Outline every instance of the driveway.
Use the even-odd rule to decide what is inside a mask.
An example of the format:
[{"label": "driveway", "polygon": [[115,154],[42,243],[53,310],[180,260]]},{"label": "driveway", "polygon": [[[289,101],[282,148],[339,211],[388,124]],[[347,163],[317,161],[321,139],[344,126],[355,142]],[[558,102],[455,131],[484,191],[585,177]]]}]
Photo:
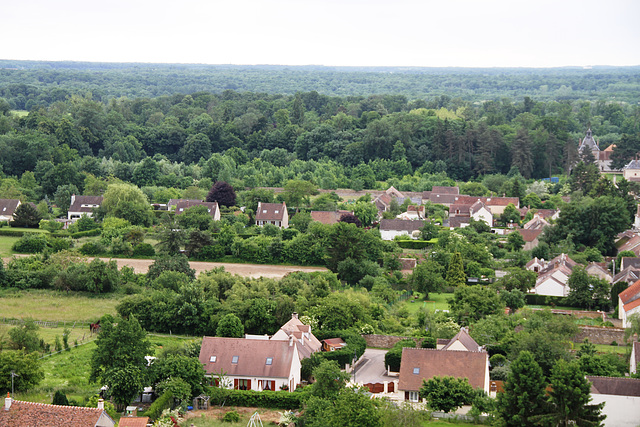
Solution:
[{"label": "driveway", "polygon": [[382,383],[385,381],[391,382],[399,378],[386,375],[386,368],[384,360],[384,356],[388,350],[372,349],[367,348],[362,356],[361,361],[358,365],[355,372],[356,380],[357,384],[378,383]]}]

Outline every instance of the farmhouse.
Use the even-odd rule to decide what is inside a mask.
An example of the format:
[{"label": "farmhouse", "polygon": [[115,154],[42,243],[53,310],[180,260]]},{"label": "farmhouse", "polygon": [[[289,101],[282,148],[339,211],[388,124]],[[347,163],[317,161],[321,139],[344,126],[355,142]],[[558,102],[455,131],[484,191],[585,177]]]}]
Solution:
[{"label": "farmhouse", "polygon": [[292,318],[279,329],[270,339],[273,340],[287,341],[293,337],[297,349],[300,360],[310,357],[311,354],[321,350],[322,346],[321,342],[312,334],[311,327],[312,326],[303,324],[298,318],[298,314],[293,312]]},{"label": "farmhouse", "polygon": [[219,207],[217,202],[207,202],[196,200],[178,200],[176,204],[175,214],[178,215],[182,214],[188,209],[195,206],[202,206],[206,207],[213,220],[220,220],[220,212]]},{"label": "farmhouse", "polygon": [[104,403],[100,398],[97,408],[92,408],[73,406],[65,406],[45,404],[14,400],[8,394],[5,400],[4,410],[0,410],[0,425],[4,426],[19,427],[115,427],[115,422],[107,413],[104,409]]},{"label": "farmhouse", "polygon": [[[301,374],[301,363],[293,335],[287,341],[255,339],[210,337],[204,336],[199,358],[205,370],[206,374],[215,383],[222,387],[240,390],[276,390],[287,389],[292,392],[300,382]],[[226,383],[219,384],[221,379],[225,379]]]},{"label": "farmhouse", "polygon": [[0,221],[6,221],[8,222],[13,220],[13,215],[18,206],[21,204],[20,200],[14,199],[0,199]]},{"label": "farmhouse", "polygon": [[90,218],[93,214],[93,210],[100,207],[103,200],[103,196],[76,196],[74,193],[71,197],[71,203],[68,212],[68,220],[78,220],[83,214]]},{"label": "farmhouse", "polygon": [[267,224],[272,224],[282,228],[288,228],[289,224],[288,222],[289,218],[286,205],[284,202],[280,204],[276,203],[266,203],[258,202],[258,205],[255,216],[255,224],[258,226],[263,226]]}]

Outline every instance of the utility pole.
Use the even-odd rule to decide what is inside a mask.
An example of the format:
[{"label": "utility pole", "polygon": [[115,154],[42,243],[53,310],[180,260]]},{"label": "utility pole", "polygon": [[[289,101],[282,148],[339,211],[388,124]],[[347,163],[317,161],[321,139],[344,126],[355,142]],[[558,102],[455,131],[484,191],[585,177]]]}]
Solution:
[{"label": "utility pole", "polygon": [[13,397],[14,394],[14,377],[20,376],[21,375],[17,374],[13,371],[12,370],[10,374],[11,376],[11,385],[12,389],[11,393]]}]

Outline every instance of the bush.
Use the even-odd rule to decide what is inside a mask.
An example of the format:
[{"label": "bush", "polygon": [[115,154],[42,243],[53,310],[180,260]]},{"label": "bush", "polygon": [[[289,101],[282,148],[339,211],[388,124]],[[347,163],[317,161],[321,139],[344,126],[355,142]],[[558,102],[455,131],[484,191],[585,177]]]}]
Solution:
[{"label": "bush", "polygon": [[237,412],[232,410],[232,411],[227,412],[223,417],[222,421],[225,422],[229,422],[233,423],[235,422],[239,422],[240,418],[240,416]]},{"label": "bush", "polygon": [[151,420],[155,420],[162,415],[162,412],[166,409],[170,409],[173,403],[173,394],[169,391],[165,391],[149,408],[144,415],[149,417]]},{"label": "bush", "polygon": [[39,253],[43,251],[47,246],[47,238],[43,234],[37,233],[28,233],[23,235],[20,239],[13,244],[12,249],[13,251],[21,253]]},{"label": "bush", "polygon": [[33,232],[21,230],[5,229],[0,229],[0,236],[7,236],[20,237],[26,234],[36,234]]},{"label": "bush", "polygon": [[401,248],[406,249],[423,249],[429,247],[433,245],[433,242],[429,241],[421,240],[398,240],[394,242]]},{"label": "bush", "polygon": [[133,249],[133,256],[136,257],[154,257],[155,255],[155,251],[152,245],[148,243],[138,243]]},{"label": "bush", "polygon": [[224,403],[227,406],[256,407],[279,409],[297,409],[302,407],[303,401],[305,394],[296,392],[282,391],[261,392],[249,390],[232,390],[215,387],[209,388],[210,401],[210,405],[220,405]]},{"label": "bush", "polygon": [[201,248],[201,249],[198,253],[195,258],[202,261],[210,261],[217,260],[221,258],[225,255],[225,248],[220,244],[217,243],[213,245],[208,245]]},{"label": "bush", "polygon": [[70,235],[73,239],[78,239],[82,237],[93,236],[97,236],[101,234],[101,230],[98,228],[94,229],[92,229],[84,231],[75,232]]},{"label": "bush", "polygon": [[80,247],[79,251],[84,255],[97,255],[101,254],[105,252],[105,248],[98,242],[87,242],[81,247]]}]

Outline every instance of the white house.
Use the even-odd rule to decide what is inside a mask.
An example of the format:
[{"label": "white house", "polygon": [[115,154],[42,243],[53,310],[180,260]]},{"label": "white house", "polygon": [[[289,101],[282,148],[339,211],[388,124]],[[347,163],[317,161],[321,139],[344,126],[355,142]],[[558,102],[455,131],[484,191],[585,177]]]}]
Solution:
[{"label": "white house", "polygon": [[220,212],[219,207],[217,202],[207,202],[196,200],[178,200],[176,204],[175,213],[177,215],[183,214],[186,210],[192,207],[197,206],[203,206],[207,208],[208,212],[211,216],[216,221],[220,220]]},{"label": "white house", "polygon": [[540,295],[567,297],[569,293],[569,288],[567,285],[568,280],[573,268],[578,264],[563,253],[547,263],[546,267],[541,270],[535,285],[535,293]]},{"label": "white house", "polygon": [[18,206],[22,203],[17,199],[0,199],[0,221],[6,221],[8,222],[13,220],[13,215]]},{"label": "white house", "polygon": [[587,380],[591,383],[591,395],[592,401],[588,404],[593,404],[606,403],[601,414],[606,415],[603,425],[606,427],[638,427],[640,420],[640,379],[617,377],[619,378],[587,376]]},{"label": "white house", "polygon": [[303,324],[298,318],[298,314],[293,312],[292,318],[279,329],[270,339],[273,340],[287,341],[293,337],[295,343],[297,347],[298,355],[301,360],[310,357],[312,353],[322,350],[322,344],[312,333],[310,325]]},{"label": "white house", "polygon": [[619,301],[618,309],[619,313],[619,319],[621,319],[623,324],[623,328],[626,328],[630,326],[629,319],[630,316],[636,315],[640,316],[640,280],[638,280],[618,295]]},{"label": "white house", "polygon": [[[225,388],[260,391],[267,390],[285,390],[294,391],[301,379],[301,364],[294,336],[284,341],[276,340],[211,337],[204,336],[199,359],[212,383]],[[220,378],[227,382],[221,384]]]},{"label": "white house", "polygon": [[74,193],[71,197],[71,203],[68,212],[68,220],[75,220],[79,219],[82,215],[86,215],[87,217],[91,217],[93,213],[93,209],[97,208],[101,206],[103,200],[103,196],[76,196]]},{"label": "white house", "polygon": [[280,204],[276,203],[265,203],[259,202],[255,216],[256,226],[263,226],[267,224],[272,224],[282,228],[288,228],[288,224],[289,218],[286,205],[284,202]]},{"label": "white house", "polygon": [[419,232],[426,222],[422,220],[413,220],[391,219],[382,219],[380,222],[380,233],[383,240],[393,240],[395,236],[406,235],[413,236],[414,233]]}]

